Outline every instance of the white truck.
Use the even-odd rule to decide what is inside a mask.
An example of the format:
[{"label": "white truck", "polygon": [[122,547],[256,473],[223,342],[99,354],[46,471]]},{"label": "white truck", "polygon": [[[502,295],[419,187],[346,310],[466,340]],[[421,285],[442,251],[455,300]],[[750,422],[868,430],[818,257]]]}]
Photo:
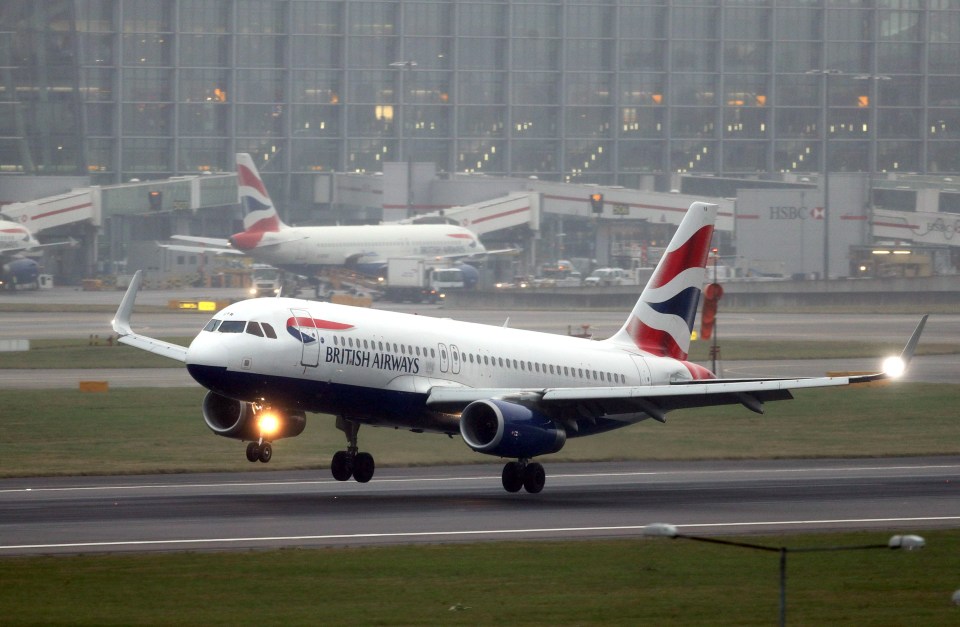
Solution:
[{"label": "white truck", "polygon": [[409,301],[417,303],[422,302],[436,302],[442,298],[447,291],[464,289],[466,280],[463,270],[459,267],[438,267],[435,261],[413,258],[395,258],[387,261],[383,298],[389,301],[400,302]]},{"label": "white truck", "polygon": [[252,266],[251,279],[251,286],[249,290],[250,297],[269,297],[278,295],[282,287],[282,276],[280,271],[272,266],[265,264],[255,264]]}]

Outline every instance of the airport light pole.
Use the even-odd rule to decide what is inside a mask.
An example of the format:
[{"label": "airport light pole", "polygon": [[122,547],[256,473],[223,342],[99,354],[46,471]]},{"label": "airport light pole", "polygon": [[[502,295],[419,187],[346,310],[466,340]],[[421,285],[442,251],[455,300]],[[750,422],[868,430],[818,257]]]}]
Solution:
[{"label": "airport light pole", "polygon": [[814,69],[806,71],[806,74],[818,75],[822,76],[821,95],[821,125],[822,129],[821,144],[821,161],[823,180],[823,211],[824,215],[823,256],[823,270],[821,278],[825,281],[829,279],[829,241],[830,221],[829,198],[829,127],[829,96],[828,92],[830,84],[829,77],[844,73],[837,69]]},{"label": "airport light pole", "polygon": [[878,129],[878,113],[875,104],[878,100],[877,95],[877,82],[891,80],[892,76],[875,74],[854,74],[851,79],[861,81],[872,81],[870,86],[867,106],[869,106],[870,144],[869,169],[871,176],[877,171],[877,165],[878,155],[877,144],[879,136]]},{"label": "airport light pole", "polygon": [[404,99],[406,71],[418,66],[415,60],[402,60],[389,63],[389,67],[397,68],[399,72],[399,96],[397,100],[397,122],[399,126],[398,141],[398,152],[406,160],[406,219],[411,218],[413,213],[412,166],[412,156],[408,146],[409,142],[405,140],[405,116]]},{"label": "airport light pole", "polygon": [[873,544],[815,547],[790,548],[783,546],[777,547],[744,542],[707,537],[689,535],[680,533],[675,525],[664,523],[653,523],[643,528],[643,534],[647,536],[677,538],[695,541],[776,553],[779,553],[779,578],[780,584],[779,625],[785,627],[786,623],[786,579],[787,553],[830,552],[877,549],[904,550],[916,550],[925,547],[925,541],[921,536],[913,535],[894,535],[884,544]]}]

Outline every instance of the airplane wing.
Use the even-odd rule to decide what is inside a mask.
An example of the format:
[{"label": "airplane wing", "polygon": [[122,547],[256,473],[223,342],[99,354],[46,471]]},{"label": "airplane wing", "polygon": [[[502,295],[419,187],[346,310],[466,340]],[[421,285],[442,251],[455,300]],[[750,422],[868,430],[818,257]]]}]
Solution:
[{"label": "airplane wing", "polygon": [[38,251],[45,248],[53,248],[67,246],[74,247],[78,244],[77,240],[71,237],[68,240],[62,241],[38,244],[35,244],[31,246],[19,246],[4,248],[1,252],[4,254],[12,254],[26,252],[28,253]]},{"label": "airplane wing", "polygon": [[165,249],[179,252],[196,253],[207,253],[219,255],[243,255],[243,252],[232,248],[219,248],[210,246],[196,245],[197,246],[174,244],[166,244],[157,242],[158,246]]},{"label": "airplane wing", "polygon": [[171,238],[175,240],[191,242],[208,246],[225,248],[230,245],[227,239],[182,235],[172,235]]},{"label": "airplane wing", "polygon": [[496,398],[522,403],[533,403],[545,409],[575,408],[580,416],[600,416],[632,422],[650,418],[663,422],[667,412],[677,409],[735,404],[741,404],[752,411],[762,414],[764,402],[793,399],[791,390],[838,386],[866,383],[898,376],[904,372],[912,357],[928,317],[924,314],[899,358],[892,358],[885,363],[885,371],[863,375],[827,377],[792,378],[716,379],[679,382],[665,385],[616,387],[574,387],[533,389],[477,388],[438,386],[431,389],[426,404],[442,411],[459,411],[473,401]]},{"label": "airplane wing", "polygon": [[119,336],[118,342],[186,363],[187,347],[166,342],[138,334],[132,331],[130,324],[130,318],[136,297],[142,281],[142,270],[137,270],[123,298],[116,314],[112,322],[113,329]]},{"label": "airplane wing", "polygon": [[170,239],[187,242],[190,244],[176,244],[156,243],[159,247],[178,252],[197,253],[209,253],[219,255],[243,255],[244,253],[231,247],[228,240],[224,239],[182,235],[173,235]]}]

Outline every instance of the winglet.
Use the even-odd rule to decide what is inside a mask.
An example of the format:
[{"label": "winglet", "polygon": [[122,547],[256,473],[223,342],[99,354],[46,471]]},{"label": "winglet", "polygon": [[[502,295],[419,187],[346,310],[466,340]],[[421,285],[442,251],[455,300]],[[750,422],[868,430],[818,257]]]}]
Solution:
[{"label": "winglet", "polygon": [[142,270],[138,270],[133,277],[130,283],[112,322],[112,326],[115,332],[122,336],[133,334],[130,324],[130,319],[135,301],[142,281]]},{"label": "winglet", "polygon": [[923,330],[929,316],[929,314],[924,314],[900,356],[905,365],[908,365],[913,356]]},{"label": "winglet", "polygon": [[135,333],[131,328],[130,320],[136,297],[142,282],[142,271],[137,270],[130,283],[112,322],[112,328],[119,336],[119,342],[143,350],[186,363],[187,353],[186,347],[159,340]]},{"label": "winglet", "polygon": [[882,371],[874,374],[855,376],[849,378],[850,383],[862,383],[892,378],[897,378],[901,376],[905,373],[914,354],[929,314],[922,315],[922,317],[899,357],[891,356],[884,361]]}]

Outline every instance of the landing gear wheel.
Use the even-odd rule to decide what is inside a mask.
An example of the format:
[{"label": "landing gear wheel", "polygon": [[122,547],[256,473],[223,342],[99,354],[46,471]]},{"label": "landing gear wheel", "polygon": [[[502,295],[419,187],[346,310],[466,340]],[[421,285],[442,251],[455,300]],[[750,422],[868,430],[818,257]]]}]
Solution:
[{"label": "landing gear wheel", "polygon": [[333,457],[331,464],[331,472],[335,480],[340,481],[346,481],[350,479],[353,473],[353,461],[346,451],[338,451]]},{"label": "landing gear wheel", "polygon": [[272,445],[268,442],[264,442],[259,448],[258,460],[263,463],[268,463],[272,458]]},{"label": "landing gear wheel", "polygon": [[523,486],[523,466],[518,462],[509,462],[504,465],[502,476],[502,483],[505,490],[512,493],[518,492]]},{"label": "landing gear wheel", "polygon": [[545,470],[541,464],[534,462],[526,465],[523,471],[523,486],[528,493],[535,494],[541,492],[545,484]]},{"label": "landing gear wheel", "polygon": [[355,480],[360,483],[364,483],[369,482],[373,475],[375,470],[375,464],[373,456],[369,453],[361,452],[355,456],[353,464],[353,475]]},{"label": "landing gear wheel", "polygon": [[256,462],[259,458],[260,453],[259,448],[256,442],[250,442],[246,448],[246,457],[249,462]]}]

